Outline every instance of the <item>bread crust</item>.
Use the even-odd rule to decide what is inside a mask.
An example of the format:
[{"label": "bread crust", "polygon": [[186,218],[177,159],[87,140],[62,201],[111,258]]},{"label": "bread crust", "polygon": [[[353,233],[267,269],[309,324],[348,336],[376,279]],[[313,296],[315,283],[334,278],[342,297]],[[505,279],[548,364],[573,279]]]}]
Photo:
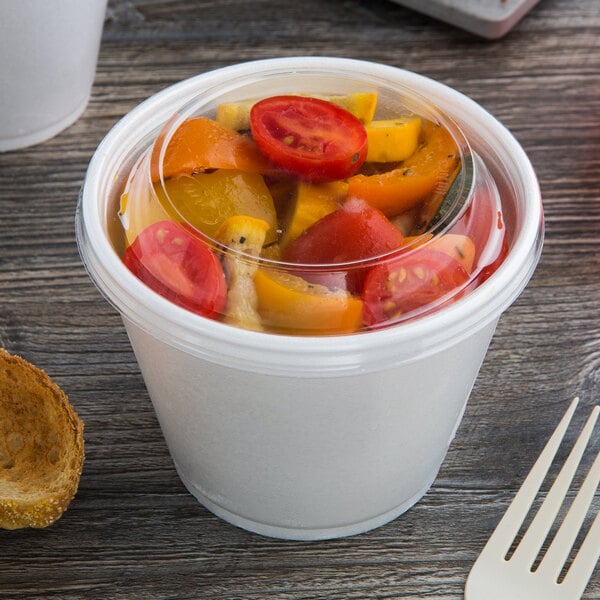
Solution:
[{"label": "bread crust", "polygon": [[84,461],[84,425],[77,415],[64,392],[50,378],[46,373],[23,359],[0,348],[0,528],[13,529],[28,527],[39,528],[48,526],[60,518],[77,492]]}]

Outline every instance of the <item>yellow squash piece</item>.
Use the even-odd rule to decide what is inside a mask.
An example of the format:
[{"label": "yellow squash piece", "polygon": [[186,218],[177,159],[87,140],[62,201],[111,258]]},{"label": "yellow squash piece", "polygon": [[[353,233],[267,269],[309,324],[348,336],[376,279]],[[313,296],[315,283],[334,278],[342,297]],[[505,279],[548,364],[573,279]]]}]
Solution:
[{"label": "yellow squash piece", "polygon": [[[255,259],[260,255],[269,226],[266,221],[245,215],[236,215],[227,219],[222,225],[216,235],[217,241],[234,251],[224,251],[223,265],[228,283],[228,291],[224,317],[225,322],[245,329],[262,330],[261,318],[258,312],[258,301],[254,281],[254,277],[257,271],[258,264]],[[246,256],[238,254],[243,252]]]},{"label": "yellow squash piece", "polygon": [[258,298],[258,308],[265,329],[291,335],[330,335],[350,333],[359,330],[362,324],[363,302],[344,290],[333,290],[323,285],[310,283],[302,278],[283,271],[268,270],[260,268],[256,273],[254,281]]},{"label": "yellow squash piece", "polygon": [[[377,93],[360,92],[346,95],[322,95],[310,94],[311,97],[329,101],[347,110],[359,119],[366,124],[372,121],[377,103]],[[222,104],[217,107],[216,121],[221,125],[230,129],[238,131],[244,131],[250,129],[250,110],[257,100],[251,100],[233,103],[226,103]],[[296,95],[308,96],[308,94],[298,94]]]},{"label": "yellow squash piece", "polygon": [[317,221],[338,208],[347,196],[348,184],[342,181],[335,181],[318,184],[313,184],[305,182],[298,183],[293,205],[287,217],[280,245],[282,251],[309,227]]},{"label": "yellow squash piece", "polygon": [[367,162],[394,162],[406,160],[414,153],[417,147],[421,130],[421,119],[417,117],[408,117],[388,120],[376,120],[366,125],[368,144]]}]

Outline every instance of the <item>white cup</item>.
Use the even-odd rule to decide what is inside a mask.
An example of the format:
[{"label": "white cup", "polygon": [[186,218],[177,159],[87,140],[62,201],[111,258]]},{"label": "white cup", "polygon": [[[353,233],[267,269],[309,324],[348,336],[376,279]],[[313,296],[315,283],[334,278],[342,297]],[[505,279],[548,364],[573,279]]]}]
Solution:
[{"label": "white cup", "polygon": [[0,0],[0,151],[9,151],[39,143],[49,139],[76,121],[86,108],[94,78],[106,7],[106,0]]},{"label": "white cup", "polygon": [[[267,536],[304,540],[332,538],[360,533],[391,521],[421,498],[433,483],[458,426],[500,315],[522,291],[539,261],[543,236],[543,217],[539,186],[530,163],[519,144],[501,124],[472,100],[437,82],[397,68],[355,60],[315,57],[297,57],[251,62],[221,69],[186,80],[153,96],[122,119],[100,144],[89,166],[77,213],[77,236],[82,259],[96,285],[121,314],[178,473],[190,492],[208,509],[233,524]],[[357,90],[363,85],[407,86],[431,101],[458,123],[474,151],[488,166],[500,193],[505,222],[510,235],[508,255],[496,272],[474,291],[431,315],[385,329],[344,336],[296,337],[243,330],[190,313],[151,291],[123,266],[115,245],[119,191],[133,163],[154,138],[159,127],[197,95],[221,96],[223,90],[233,96],[240,81],[252,80],[255,94],[268,95],[282,78],[297,78],[300,92],[307,81],[334,82],[329,74],[353,83]]]}]

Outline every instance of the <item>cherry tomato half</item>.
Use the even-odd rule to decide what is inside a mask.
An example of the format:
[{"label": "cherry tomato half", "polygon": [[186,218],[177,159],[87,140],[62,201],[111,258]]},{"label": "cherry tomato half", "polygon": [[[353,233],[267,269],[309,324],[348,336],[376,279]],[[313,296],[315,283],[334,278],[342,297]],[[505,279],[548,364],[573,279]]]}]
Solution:
[{"label": "cherry tomato half", "polygon": [[[289,245],[283,256],[283,261],[302,264],[338,264],[372,258],[399,248],[403,242],[403,234],[381,212],[373,208],[363,200],[352,199],[345,202],[341,207],[317,221]],[[353,267],[352,270],[336,272],[332,269],[328,273],[304,275],[310,281],[333,287],[340,287],[359,294],[365,270]]]},{"label": "cherry tomato half", "polygon": [[271,162],[278,166],[303,179],[315,182],[343,179],[355,173],[365,160],[367,152],[367,134],[363,123],[348,111],[330,102],[314,98],[297,96],[273,96],[257,102],[251,109],[250,118],[251,133],[256,143]]},{"label": "cherry tomato half", "polygon": [[448,255],[434,250],[423,249],[406,255],[402,255],[373,267],[366,276],[363,289],[364,311],[363,318],[367,326],[374,326],[399,319],[412,312],[426,307],[467,282],[469,278],[467,271],[460,263]]},{"label": "cherry tomato half", "polygon": [[123,262],[137,277],[152,289],[174,303],[195,313],[208,317],[218,317],[222,312],[225,305],[227,290],[225,275],[219,261],[210,248],[179,225],[170,221],[160,221],[149,226],[140,233],[131,246],[127,248],[123,256]]}]

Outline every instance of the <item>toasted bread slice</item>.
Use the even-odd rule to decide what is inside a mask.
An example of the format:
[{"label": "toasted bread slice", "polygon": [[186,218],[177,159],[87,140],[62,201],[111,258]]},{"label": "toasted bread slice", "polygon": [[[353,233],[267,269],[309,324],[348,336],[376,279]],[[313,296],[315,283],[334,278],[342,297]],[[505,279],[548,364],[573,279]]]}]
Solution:
[{"label": "toasted bread slice", "polygon": [[41,370],[19,357],[12,355],[0,347],[0,528],[13,529],[28,527],[41,528],[55,522],[64,512],[76,493],[81,475],[84,457],[83,423],[78,417],[63,391]]}]

